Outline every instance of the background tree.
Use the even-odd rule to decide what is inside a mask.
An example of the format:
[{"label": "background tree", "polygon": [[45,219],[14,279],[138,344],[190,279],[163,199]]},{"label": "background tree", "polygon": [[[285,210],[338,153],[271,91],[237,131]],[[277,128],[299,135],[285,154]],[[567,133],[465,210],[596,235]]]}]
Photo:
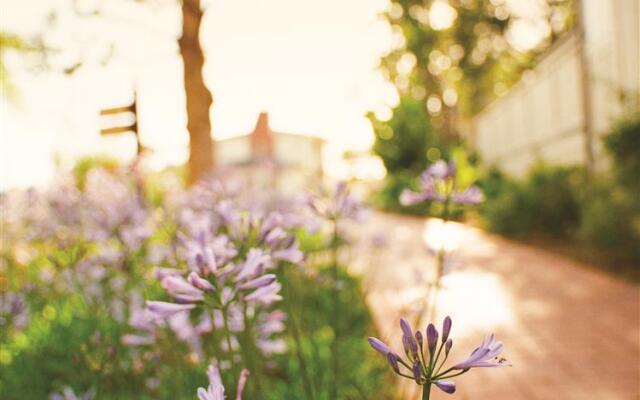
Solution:
[{"label": "background tree", "polygon": [[571,9],[569,0],[540,0],[547,13],[540,18],[550,27],[547,37],[543,37],[538,47],[525,52],[518,51],[509,40],[509,30],[518,18],[513,16],[504,0],[392,0],[389,9],[383,15],[392,27],[395,47],[380,59],[380,68],[386,78],[397,90],[400,100],[394,108],[392,117],[387,120],[377,118],[375,114],[369,114],[375,133],[374,153],[381,157],[389,172],[394,173],[424,165],[427,161],[426,153],[432,145],[440,148],[432,155],[446,153],[448,147],[459,144],[464,134],[465,121],[483,108],[495,97],[505,93],[510,86],[519,79],[523,71],[532,66],[536,53],[544,49],[567,28]]},{"label": "background tree", "polygon": [[204,63],[204,56],[201,45],[199,33],[203,15],[200,0],[182,0],[182,12],[183,30],[182,35],[178,42],[184,66],[184,83],[186,96],[187,126],[190,137],[188,171],[188,183],[192,184],[196,182],[212,169],[214,164],[213,152],[214,146],[211,133],[210,108],[213,100],[211,94],[204,81],[202,70]]},{"label": "background tree", "polygon": [[[184,83],[186,103],[187,127],[190,139],[187,182],[191,184],[197,182],[214,167],[214,145],[211,135],[210,109],[213,99],[210,91],[205,84],[202,71],[205,59],[200,40],[200,32],[204,11],[200,0],[178,0],[181,6],[182,34],[177,43],[184,67]],[[35,71],[55,71],[69,75],[73,74],[86,65],[98,63],[103,66],[107,65],[119,43],[91,43],[92,50],[100,46],[99,59],[86,59],[81,51],[79,56],[68,59],[69,54],[65,54],[65,48],[58,43],[53,45],[47,41],[47,34],[55,31],[61,26],[55,8],[49,15],[41,31],[28,38],[19,37],[6,33],[0,33],[0,50],[3,54],[0,61],[1,83],[3,95],[10,94],[12,89],[4,63],[4,53],[8,50],[19,50],[30,56],[26,63],[28,68]],[[107,5],[106,0],[91,4],[87,7],[74,0],[68,0],[69,8],[76,17],[85,19],[94,18],[114,18],[101,10]],[[148,2],[150,6],[173,2],[177,0],[122,0],[123,2],[130,1]],[[96,51],[90,51],[91,57],[95,57]],[[64,58],[65,62],[61,65],[60,60]]]}]

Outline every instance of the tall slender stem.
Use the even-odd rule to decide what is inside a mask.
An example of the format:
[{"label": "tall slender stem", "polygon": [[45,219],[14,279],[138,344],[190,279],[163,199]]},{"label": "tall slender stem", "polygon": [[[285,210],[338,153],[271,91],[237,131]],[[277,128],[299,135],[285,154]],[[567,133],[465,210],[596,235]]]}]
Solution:
[{"label": "tall slender stem", "polygon": [[333,225],[332,250],[333,293],[332,326],[334,334],[332,345],[332,368],[334,381],[332,386],[332,399],[338,399],[338,388],[339,366],[339,350],[338,346],[339,340],[339,308],[340,304],[339,299],[338,281],[339,277],[338,270],[338,222],[337,218],[333,218]]},{"label": "tall slender stem", "polygon": [[430,395],[431,383],[426,383],[428,384],[423,385],[423,389],[422,400],[428,400],[430,399]]},{"label": "tall slender stem", "polygon": [[298,322],[292,304],[293,296],[292,294],[293,290],[290,284],[289,279],[286,275],[286,270],[284,267],[282,270],[284,289],[285,293],[284,300],[285,305],[288,314],[291,331],[295,345],[295,351],[298,361],[303,382],[303,387],[308,399],[315,400],[315,391],[308,371],[306,362],[303,351],[302,338],[299,328]]},{"label": "tall slender stem", "polygon": [[228,352],[232,368],[231,368],[233,372],[233,376],[237,376],[239,371],[237,369],[237,364],[234,360],[234,353],[231,340],[231,333],[229,328],[228,319],[228,309],[226,305],[222,309],[223,321],[226,341],[228,349]]},{"label": "tall slender stem", "polygon": [[261,393],[260,372],[257,367],[256,359],[258,356],[258,352],[255,345],[253,337],[253,325],[248,312],[248,307],[246,303],[243,303],[243,317],[244,325],[243,340],[245,342],[241,344],[241,351],[249,369],[252,373],[252,377],[250,385],[254,388],[253,393]]}]

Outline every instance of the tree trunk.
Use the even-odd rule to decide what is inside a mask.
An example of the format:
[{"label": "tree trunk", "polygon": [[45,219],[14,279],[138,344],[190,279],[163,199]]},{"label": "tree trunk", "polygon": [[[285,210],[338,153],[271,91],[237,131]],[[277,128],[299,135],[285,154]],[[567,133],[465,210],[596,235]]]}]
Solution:
[{"label": "tree trunk", "polygon": [[204,55],[200,43],[199,34],[203,13],[199,0],[182,0],[182,8],[183,30],[182,35],[178,42],[184,66],[184,82],[186,98],[187,120],[187,127],[190,138],[190,149],[188,165],[188,176],[187,181],[190,185],[195,183],[207,174],[212,168],[214,163],[213,152],[213,143],[211,135],[210,109],[212,102],[212,96],[205,84],[202,71],[204,63]]}]

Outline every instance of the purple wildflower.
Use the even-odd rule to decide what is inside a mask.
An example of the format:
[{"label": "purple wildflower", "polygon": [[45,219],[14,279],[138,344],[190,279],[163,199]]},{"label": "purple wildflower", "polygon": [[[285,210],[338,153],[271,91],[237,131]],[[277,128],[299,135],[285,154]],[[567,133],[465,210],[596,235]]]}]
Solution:
[{"label": "purple wildflower", "polygon": [[188,311],[194,309],[196,304],[178,304],[160,301],[147,301],[146,303],[149,311],[163,318],[167,318],[172,316],[180,312]]},{"label": "purple wildflower", "polygon": [[[421,332],[417,331],[414,338],[412,328],[406,320],[401,319],[400,324],[402,331],[402,341],[408,361],[404,360],[384,343],[376,338],[370,337],[368,341],[372,348],[385,356],[393,371],[403,377],[410,378],[420,385],[424,386],[423,390],[428,393],[432,384],[449,395],[456,391],[455,383],[447,379],[466,373],[470,368],[482,367],[504,366],[504,359],[497,358],[502,349],[502,343],[495,341],[494,334],[482,341],[481,346],[474,350],[469,358],[461,363],[442,371],[443,366],[447,359],[453,343],[449,336],[452,324],[451,319],[447,316],[443,322],[442,340],[438,341],[439,333],[433,324],[429,324],[426,330],[426,339],[430,357],[425,357],[423,346],[423,337]],[[444,348],[444,356],[441,352]],[[443,355],[444,359],[439,359]]]},{"label": "purple wildflower", "polygon": [[506,363],[506,359],[497,356],[502,352],[503,346],[502,342],[495,339],[495,335],[491,334],[488,338],[484,338],[480,346],[475,349],[474,350],[467,359],[455,365],[453,369],[463,370],[472,368],[487,367],[498,367],[511,366]]},{"label": "purple wildflower", "polygon": [[406,189],[402,192],[399,199],[401,204],[405,206],[413,205],[428,201],[435,201],[445,203],[452,202],[459,205],[476,205],[482,202],[484,199],[482,192],[477,186],[471,186],[461,191],[456,190],[456,180],[457,170],[455,162],[451,160],[447,162],[440,160],[427,168],[421,175],[419,180],[418,191],[414,191]]}]

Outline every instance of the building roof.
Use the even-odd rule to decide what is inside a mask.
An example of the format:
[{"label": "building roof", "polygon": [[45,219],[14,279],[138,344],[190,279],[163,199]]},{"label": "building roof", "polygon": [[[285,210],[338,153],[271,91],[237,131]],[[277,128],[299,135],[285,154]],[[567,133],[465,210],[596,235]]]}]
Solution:
[{"label": "building roof", "polygon": [[252,139],[258,142],[265,141],[263,142],[272,141],[273,136],[292,136],[320,142],[324,143],[326,140],[320,137],[311,135],[276,131],[270,128],[268,112],[261,112],[258,117],[254,130],[248,133],[215,140],[218,142],[233,141],[231,140],[245,139],[248,137],[257,136],[257,139]]}]

